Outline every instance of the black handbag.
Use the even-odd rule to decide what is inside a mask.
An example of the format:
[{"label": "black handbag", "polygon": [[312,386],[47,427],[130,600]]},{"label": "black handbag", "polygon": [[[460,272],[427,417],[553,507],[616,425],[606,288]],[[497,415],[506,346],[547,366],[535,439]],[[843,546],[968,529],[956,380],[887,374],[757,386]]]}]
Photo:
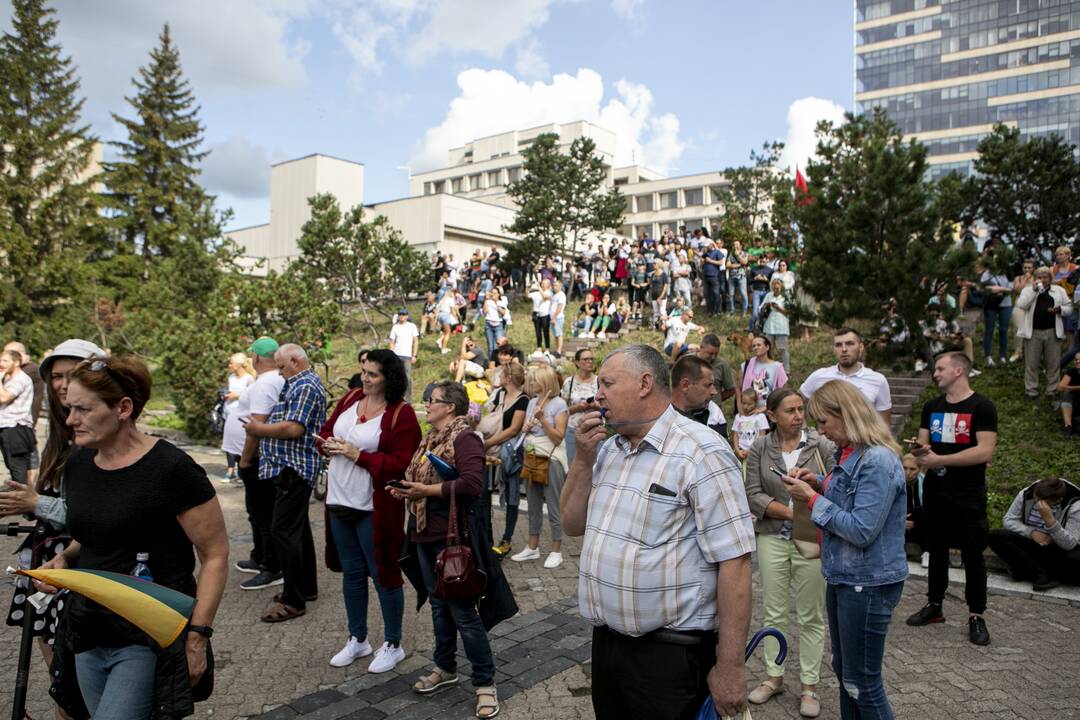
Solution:
[{"label": "black handbag", "polygon": [[435,584],[434,595],[445,600],[462,601],[471,600],[480,595],[484,585],[484,580],[476,569],[471,546],[466,542],[461,542],[458,533],[458,515],[455,490],[452,484],[451,489],[449,524],[445,548],[438,553],[435,566]]}]

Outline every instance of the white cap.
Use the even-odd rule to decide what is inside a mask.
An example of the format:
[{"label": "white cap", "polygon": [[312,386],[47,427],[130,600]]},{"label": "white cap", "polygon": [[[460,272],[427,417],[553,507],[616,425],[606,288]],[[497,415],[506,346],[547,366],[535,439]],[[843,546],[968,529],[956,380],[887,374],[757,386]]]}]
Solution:
[{"label": "white cap", "polygon": [[106,352],[98,346],[90,341],[79,339],[68,339],[56,346],[51,354],[40,363],[39,372],[43,380],[48,381],[52,362],[57,359],[64,358],[71,358],[82,360],[92,357],[106,357]]}]

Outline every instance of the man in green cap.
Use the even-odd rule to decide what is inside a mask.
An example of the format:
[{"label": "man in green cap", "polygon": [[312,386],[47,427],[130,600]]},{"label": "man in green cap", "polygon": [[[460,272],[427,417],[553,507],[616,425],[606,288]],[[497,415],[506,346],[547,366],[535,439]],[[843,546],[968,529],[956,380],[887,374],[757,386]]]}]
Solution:
[{"label": "man in green cap", "polygon": [[266,422],[284,386],[284,380],[279,373],[275,360],[279,344],[272,338],[264,336],[255,340],[248,350],[258,378],[239,398],[237,409],[227,419],[225,431],[226,438],[237,431],[243,442],[238,472],[245,489],[245,504],[252,530],[253,548],[249,558],[237,561],[235,565],[237,570],[255,575],[239,584],[242,590],[255,590],[282,584],[283,577],[271,538],[271,524],[275,495],[274,482],[259,479],[259,438],[246,434],[244,426],[252,420]]}]

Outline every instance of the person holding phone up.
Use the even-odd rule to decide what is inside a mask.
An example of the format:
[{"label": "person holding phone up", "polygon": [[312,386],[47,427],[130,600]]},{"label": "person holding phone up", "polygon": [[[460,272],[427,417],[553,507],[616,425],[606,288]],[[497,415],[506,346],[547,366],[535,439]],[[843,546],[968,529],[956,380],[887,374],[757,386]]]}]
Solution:
[{"label": "person holding phone up", "polygon": [[574,432],[584,412],[595,408],[595,397],[598,387],[597,377],[595,371],[596,364],[594,349],[587,347],[580,347],[573,358],[577,371],[563,382],[561,396],[568,406],[569,420],[564,440],[568,461],[572,463],[575,449]]}]

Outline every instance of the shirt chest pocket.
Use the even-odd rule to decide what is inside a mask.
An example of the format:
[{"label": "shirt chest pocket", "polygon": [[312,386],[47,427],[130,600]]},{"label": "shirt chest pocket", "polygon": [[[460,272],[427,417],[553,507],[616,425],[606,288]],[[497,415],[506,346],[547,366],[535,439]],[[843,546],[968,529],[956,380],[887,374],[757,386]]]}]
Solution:
[{"label": "shirt chest pocket", "polygon": [[677,541],[680,537],[680,530],[685,525],[691,511],[689,504],[684,496],[674,496],[651,491],[645,493],[641,501],[640,523],[638,536],[643,546],[656,547]]}]

